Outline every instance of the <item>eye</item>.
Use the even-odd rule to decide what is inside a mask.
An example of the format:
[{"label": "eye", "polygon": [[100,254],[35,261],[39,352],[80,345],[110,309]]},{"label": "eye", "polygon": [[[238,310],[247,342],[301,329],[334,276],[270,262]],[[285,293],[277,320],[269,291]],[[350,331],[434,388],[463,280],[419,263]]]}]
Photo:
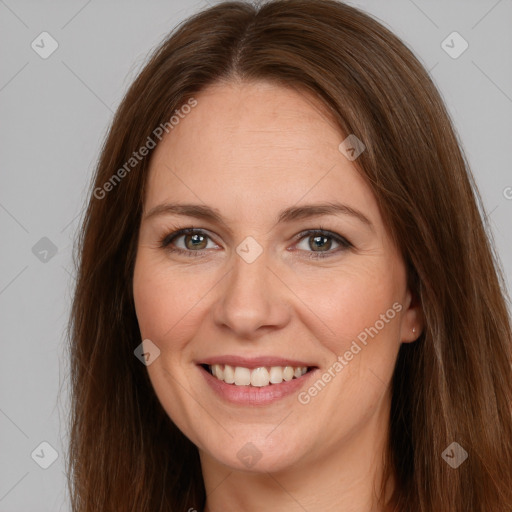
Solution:
[{"label": "eye", "polygon": [[[315,230],[309,230],[302,232],[293,238],[301,242],[297,245],[300,251],[306,253],[305,256],[311,258],[325,258],[333,255],[352,247],[354,246],[342,236],[332,232],[320,228]],[[160,246],[171,252],[193,257],[203,256],[208,247],[208,241],[211,241],[211,237],[203,230],[196,228],[185,228],[166,235],[160,242]],[[337,246],[332,250],[333,241]]]},{"label": "eye", "polygon": [[[301,233],[296,236],[297,239],[302,240],[297,246],[298,247],[303,244],[302,250],[306,252],[306,257],[313,258],[324,258],[332,256],[353,246],[350,242],[340,235],[320,228],[316,230],[309,230]],[[339,246],[331,251],[333,242]],[[307,249],[313,249],[310,251]]]},{"label": "eye", "polygon": [[[207,247],[209,236],[202,230],[194,228],[184,228],[165,236],[161,242],[161,247],[165,248],[171,252],[176,252],[184,254],[188,256],[198,256],[202,255],[201,251],[205,250]],[[183,239],[183,244],[179,247],[180,244],[175,241]]]}]

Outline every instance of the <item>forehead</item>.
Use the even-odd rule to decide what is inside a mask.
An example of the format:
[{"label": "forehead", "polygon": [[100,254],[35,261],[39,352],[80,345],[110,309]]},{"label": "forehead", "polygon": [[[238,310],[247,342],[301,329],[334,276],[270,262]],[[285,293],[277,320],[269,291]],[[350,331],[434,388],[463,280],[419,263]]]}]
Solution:
[{"label": "forehead", "polygon": [[[378,216],[377,206],[370,189],[354,165],[340,153],[338,146],[345,137],[326,108],[312,94],[265,82],[217,84],[206,89],[196,96],[197,104],[162,140],[152,156],[146,199],[145,210],[165,201],[201,201],[234,216],[243,215],[245,210],[262,213],[262,208],[279,210],[296,202],[341,201],[364,206],[368,216]],[[236,211],[229,212],[230,204]]]}]

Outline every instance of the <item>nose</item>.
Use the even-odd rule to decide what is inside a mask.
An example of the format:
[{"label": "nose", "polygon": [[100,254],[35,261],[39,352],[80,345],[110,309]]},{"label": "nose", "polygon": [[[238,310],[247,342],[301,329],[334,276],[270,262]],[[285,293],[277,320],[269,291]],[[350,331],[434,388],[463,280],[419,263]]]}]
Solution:
[{"label": "nose", "polygon": [[287,288],[276,271],[269,264],[267,256],[268,251],[264,251],[255,261],[249,263],[236,253],[233,254],[232,267],[224,280],[224,284],[219,289],[219,298],[215,308],[214,317],[216,324],[224,330],[229,329],[238,339],[254,340],[270,331],[283,328],[290,320],[291,305],[285,296]]}]

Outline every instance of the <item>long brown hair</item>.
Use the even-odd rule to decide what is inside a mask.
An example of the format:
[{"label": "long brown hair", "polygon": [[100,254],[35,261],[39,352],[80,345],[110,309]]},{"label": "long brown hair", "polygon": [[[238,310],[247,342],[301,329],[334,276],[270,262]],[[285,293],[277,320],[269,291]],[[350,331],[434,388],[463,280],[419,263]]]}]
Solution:
[{"label": "long brown hair", "polygon": [[[77,281],[69,327],[72,407],[70,423],[69,482],[73,512],[150,512],[203,510],[205,494],[197,448],[178,430],[162,408],[152,388],[145,366],[133,354],[141,340],[132,297],[132,276],[150,156],[131,161],[160,125],[170,129],[169,117],[208,85],[224,80],[267,80],[313,93],[333,113],[342,134],[355,134],[367,147],[355,163],[376,196],[383,217],[407,267],[409,283],[422,306],[426,326],[417,342],[401,345],[393,378],[389,444],[384,462],[387,476],[394,475],[395,489],[388,510],[423,512],[511,512],[512,504],[512,337],[503,276],[471,171],[443,102],[428,73],[404,43],[368,14],[333,0],[276,0],[257,7],[245,2],[223,2],[186,20],[156,49],[120,104],[101,152],[77,247]],[[454,441],[468,453],[468,458],[455,470],[441,456]]]}]

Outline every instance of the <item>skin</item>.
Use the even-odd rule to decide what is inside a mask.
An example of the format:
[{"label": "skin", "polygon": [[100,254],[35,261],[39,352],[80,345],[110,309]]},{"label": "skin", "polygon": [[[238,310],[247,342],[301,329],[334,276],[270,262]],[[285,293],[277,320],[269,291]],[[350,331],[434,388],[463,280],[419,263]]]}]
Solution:
[{"label": "skin", "polygon": [[[199,449],[209,511],[376,511],[374,486],[380,485],[382,455],[386,445],[391,398],[390,383],[400,344],[415,341],[422,330],[421,312],[406,284],[405,266],[384,225],[374,195],[354,165],[337,148],[345,138],[318,100],[306,93],[265,82],[230,82],[211,86],[196,96],[198,104],[157,146],[151,161],[134,272],[134,298],[142,339],[150,339],[162,352],[147,369],[157,397],[172,420]],[[267,406],[242,406],[225,403],[208,386],[196,363],[207,357],[230,354],[252,357],[267,355],[305,360],[318,367],[318,377],[331,368],[338,355],[343,355],[360,333],[371,326],[397,302],[403,309],[381,329],[343,369],[307,404],[299,403],[297,392]],[[338,201],[360,211],[373,223],[373,230],[353,216],[331,214],[276,224],[278,213],[286,207]],[[167,235],[186,226],[202,229],[206,235],[197,258],[170,252],[159,243]],[[145,216],[156,206],[167,202],[194,203],[217,208],[225,221],[221,223],[173,214]],[[315,252],[314,233],[294,240],[301,231],[321,228],[346,238],[354,247],[345,249],[330,237],[319,248],[331,255],[323,259],[307,258]],[[250,265],[236,252],[237,246],[249,235],[257,241],[264,252]],[[262,458],[250,469],[236,455],[249,442],[256,446]],[[196,249],[188,236],[174,240],[174,246],[192,253]]]}]

